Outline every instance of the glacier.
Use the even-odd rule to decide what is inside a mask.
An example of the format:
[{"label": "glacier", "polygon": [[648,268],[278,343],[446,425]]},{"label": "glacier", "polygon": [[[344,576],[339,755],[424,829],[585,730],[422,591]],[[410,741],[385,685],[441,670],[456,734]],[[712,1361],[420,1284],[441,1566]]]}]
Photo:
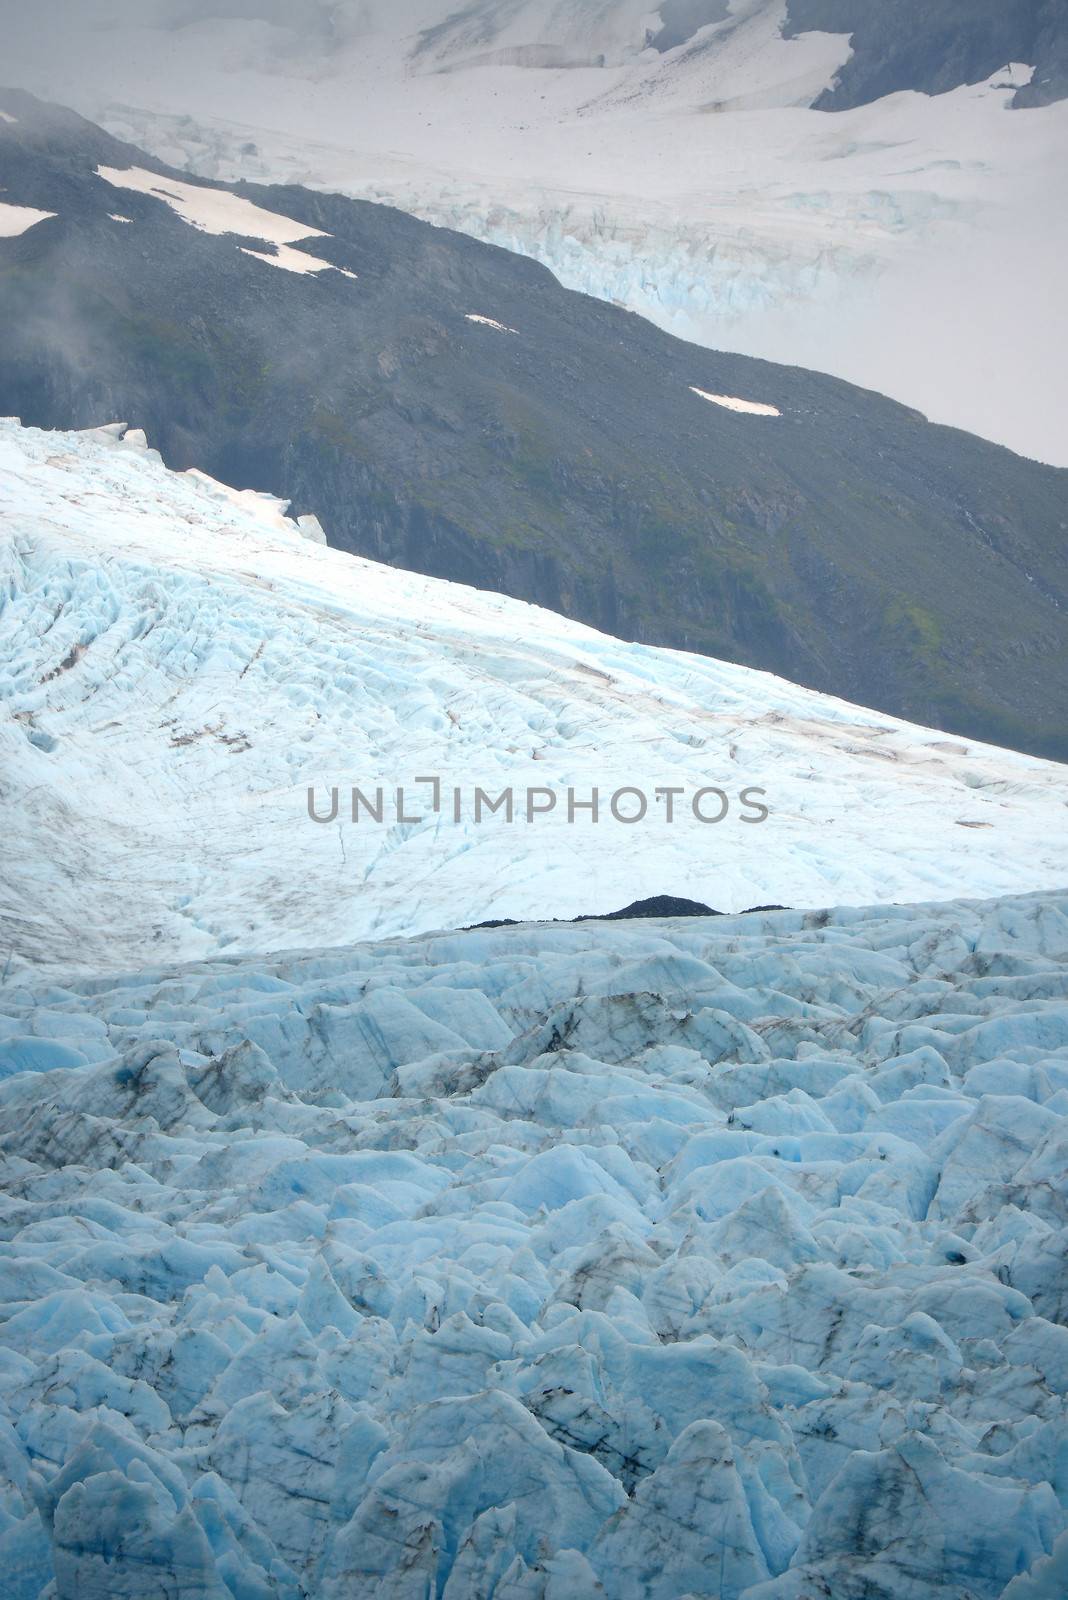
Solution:
[{"label": "glacier", "polygon": [[0,1149],[4,1165],[0,1267],[0,1558],[8,1600],[382,1600],[683,1600],[1062,1600],[1068,1560],[1068,1278],[1063,1247],[1068,1116],[1068,897],[1042,893],[989,900],[637,922],[542,923],[100,973],[12,968],[0,977]]},{"label": "glacier", "polygon": [[[1068,1562],[1068,1273],[1063,1243],[1068,1146],[1068,776],[1064,767],[901,722],[732,664],[616,640],[522,602],[386,567],[326,547],[319,524],[271,496],[168,470],[136,426],[48,433],[0,424],[0,1552],[5,1600],[931,1600],[1063,1600]],[[687,803],[633,825],[560,805],[531,821],[470,809],[472,790],[554,793],[758,788],[768,817],[704,825]],[[699,894],[727,915],[566,921],[661,893]],[[347,812],[348,783],[408,798],[380,824]],[[347,797],[325,825],[307,815],[335,787]],[[429,796],[463,786],[459,815]]]},{"label": "glacier", "polygon": [[[610,913],[642,898],[675,894],[727,913],[770,904],[801,907],[990,896],[1058,888],[1068,881],[1068,768],[916,726],[727,662],[620,641],[520,601],[405,572],[325,547],[315,519],[287,517],[282,501],[166,469],[138,428],[49,433],[0,422],[0,827],[0,962],[114,968],[142,963],[330,945],[478,923]],[[381,822],[351,812],[353,787],[373,803],[382,790]],[[493,802],[513,791],[515,816],[479,809],[478,788]],[[624,788],[626,815],[647,802],[640,824],[612,814],[611,798]]]},{"label": "glacier", "polygon": [[[0,1588],[9,1600],[1055,1600],[1068,1596],[1068,769],[879,714],[726,662],[623,642],[523,603],[347,556],[283,500],[166,467],[134,419],[73,434],[0,423]],[[850,52],[841,35],[782,39],[783,0],[725,0],[648,10],[642,0],[483,0],[444,17],[440,0],[242,0],[209,17],[183,0],[112,0],[64,19],[73,77],[62,93],[190,171],[299,180],[389,202],[546,261],[565,281],[707,342],[840,371],[1031,452],[1063,460],[1063,377],[1044,266],[1068,219],[1053,182],[1068,106],[1008,114],[1027,64],[932,100],[909,92],[827,118],[809,108]],[[169,204],[201,230],[240,222],[265,265],[313,274],[332,265],[291,246],[312,233],[284,216],[170,181]],[[63,67],[49,1],[9,24],[5,46],[50,88]],[[619,919],[617,906],[655,895],[697,896],[726,915]],[[694,388],[764,430],[775,405]],[[0,231],[17,237],[49,214],[0,204]],[[464,313],[489,341],[516,333],[480,301]],[[110,171],[115,187],[156,187],[154,174]],[[620,792],[648,801],[636,824],[615,811]],[[691,796],[723,796],[715,823]]]}]

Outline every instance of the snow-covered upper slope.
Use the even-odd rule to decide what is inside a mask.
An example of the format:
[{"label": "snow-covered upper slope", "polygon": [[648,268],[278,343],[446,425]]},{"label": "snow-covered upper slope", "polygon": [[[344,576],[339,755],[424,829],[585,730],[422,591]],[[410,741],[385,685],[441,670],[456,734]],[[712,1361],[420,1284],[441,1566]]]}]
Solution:
[{"label": "snow-covered upper slope", "polygon": [[[540,258],[569,285],[626,304],[681,334],[717,346],[834,372],[1032,456],[1068,465],[1061,418],[1068,406],[1068,340],[1059,311],[1059,263],[1068,247],[1068,206],[1062,181],[1068,141],[1068,102],[1022,112],[1007,109],[1034,63],[1008,63],[988,81],[932,98],[909,90],[833,115],[809,109],[850,55],[847,34],[812,32],[784,39],[785,0],[652,7],[630,0],[595,6],[535,0],[457,7],[443,0],[378,1],[357,6],[204,6],[198,22],[188,6],[111,5],[115,26],[102,26],[98,5],[63,11],[59,52],[39,15],[57,0],[42,0],[25,22],[14,18],[6,40],[17,82],[74,106],[155,154],[209,176],[299,181],[385,201]],[[643,48],[660,17],[669,39],[673,16],[681,42],[673,48]]]},{"label": "snow-covered upper slope", "polygon": [[0,1548],[10,1600],[696,1600],[1063,1600],[1068,1580],[1066,1436],[1068,1274],[1063,1246],[1068,1115],[1068,900],[1050,895],[975,903],[477,931],[295,956],[77,977],[0,973],[0,1148],[7,1188],[0,1262]]},{"label": "snow-covered upper slope", "polygon": [[[2,948],[40,960],[112,966],[137,959],[328,944],[507,917],[562,917],[613,910],[649,894],[679,893],[726,911],[771,903],[812,906],[1040,889],[1068,880],[1068,769],[895,721],[746,668],[620,641],[514,600],[396,570],[328,549],[279,516],[278,503],[165,470],[140,435],[47,433],[0,426],[0,504],[4,597],[0,686],[4,856]],[[381,820],[351,820],[350,787],[381,803]],[[515,811],[474,814],[477,786],[493,800],[511,788]],[[308,817],[308,787],[322,816],[338,788],[338,817],[324,824]],[[599,790],[599,820],[583,808]]]}]

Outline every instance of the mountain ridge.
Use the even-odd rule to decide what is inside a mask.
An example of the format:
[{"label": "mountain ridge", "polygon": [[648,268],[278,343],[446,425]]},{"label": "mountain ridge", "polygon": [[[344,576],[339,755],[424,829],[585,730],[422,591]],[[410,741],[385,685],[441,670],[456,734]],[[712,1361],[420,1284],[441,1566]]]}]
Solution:
[{"label": "mountain ridge", "polygon": [[[0,408],[39,426],[94,426],[122,417],[145,430],[172,467],[196,466],[236,486],[270,490],[320,518],[333,544],[379,560],[517,595],[623,636],[736,660],[913,720],[1054,757],[1068,754],[1060,713],[1068,680],[1061,577],[1068,475],[923,419],[920,413],[831,377],[687,345],[629,313],[564,289],[538,264],[380,206],[291,187],[194,182],[77,118],[7,91],[0,141],[8,202],[57,214],[0,243],[0,310],[11,333],[0,361]],[[133,167],[219,203],[226,195],[293,221],[298,241],[283,248],[318,261],[318,270],[280,271],[269,241],[190,226],[167,199],[98,177]],[[704,396],[737,396],[781,415],[738,415]]]}]

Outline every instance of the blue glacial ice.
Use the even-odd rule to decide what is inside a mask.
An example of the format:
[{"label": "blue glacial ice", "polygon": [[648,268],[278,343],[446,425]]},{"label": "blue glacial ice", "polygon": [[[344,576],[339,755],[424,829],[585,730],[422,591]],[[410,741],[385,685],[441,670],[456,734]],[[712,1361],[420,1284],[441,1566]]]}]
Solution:
[{"label": "blue glacial ice", "polygon": [[[283,516],[280,501],[165,468],[138,429],[51,434],[0,420],[0,837],[0,958],[89,971],[329,946],[507,918],[523,921],[610,911],[651,895],[680,893],[726,912],[770,903],[815,906],[988,897],[1061,888],[1068,880],[1068,767],[898,721],[740,665],[618,640],[528,604],[328,550]],[[412,997],[385,982],[354,1012],[323,994],[322,1031],[305,1053],[306,1089],[351,1042],[368,1076],[348,1091],[370,1098],[400,1061],[362,1048],[356,1036],[408,1037],[391,1008],[412,1006]],[[469,985],[458,1032],[453,998],[418,999],[425,1039],[406,1042],[408,1063],[465,1044],[497,1049],[503,1026],[486,999],[477,1038]],[[42,1024],[25,1064],[61,1066],[64,1047],[100,1060],[100,1033],[72,1045]],[[265,1007],[254,1038],[274,1061],[295,1025],[288,1011]],[[640,828],[612,819],[608,798],[622,786],[638,786],[650,812]],[[351,789],[383,793],[379,824],[351,817]],[[475,786],[492,799],[512,791],[516,814],[478,815]],[[523,795],[547,785],[553,809],[527,826]],[[762,826],[748,826],[740,798],[752,786],[770,810]],[[707,785],[732,798],[720,827],[708,789],[701,822],[691,803]],[[308,818],[309,789],[326,819],[332,790],[339,810],[325,827]],[[602,813],[568,815],[570,794],[585,808],[597,792]],[[404,823],[384,800],[406,784]],[[659,986],[653,971],[627,980],[635,989]]]},{"label": "blue glacial ice", "polygon": [[0,986],[0,1148],[4,1164],[0,1289],[0,1580],[6,1600],[681,1600],[1062,1600],[1068,1589],[1068,1270],[1064,1242],[1068,1107],[1068,897],[1042,894],[993,901],[669,921],[528,925],[91,977],[12,971]]}]

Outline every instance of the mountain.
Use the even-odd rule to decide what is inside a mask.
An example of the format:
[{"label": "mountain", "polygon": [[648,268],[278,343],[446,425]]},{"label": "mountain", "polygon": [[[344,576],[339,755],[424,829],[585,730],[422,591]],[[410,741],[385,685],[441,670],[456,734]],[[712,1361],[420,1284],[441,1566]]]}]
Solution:
[{"label": "mountain", "polygon": [[4,596],[0,682],[4,863],[0,942],[6,957],[101,968],[350,942],[499,919],[572,918],[670,894],[727,912],[770,904],[807,907],[1052,888],[1066,879],[1066,768],[907,725],[740,666],[620,641],[512,599],[408,573],[324,547],[314,524],[289,522],[272,499],[166,470],[137,434],[40,432],[0,424],[0,591]]},{"label": "mountain", "polygon": [[850,54],[833,82],[813,103],[820,109],[842,111],[906,89],[937,95],[967,84],[981,83],[1012,62],[1028,63],[1032,70],[1028,83],[1018,88],[1011,103],[1015,109],[1045,105],[1068,98],[1068,13],[1058,0],[1028,0],[1007,6],[991,0],[940,0],[933,5],[922,0],[898,0],[893,4],[874,6],[866,0],[788,0],[784,37],[789,38],[812,31],[849,34]]},{"label": "mountain", "polygon": [[1055,1600],[1066,1576],[1064,1151],[1068,1089],[1068,899],[1043,897],[726,918],[514,927],[294,954],[87,974],[0,973],[0,1152],[5,1164],[1,1543],[9,1600],[252,1600],[383,1600],[383,1596],[511,1600]]},{"label": "mountain", "polygon": [[[392,15],[381,7],[346,13],[343,7],[319,5],[301,25],[317,19],[323,52],[394,26],[406,64],[415,71],[447,71],[496,65],[531,68],[606,69],[645,64],[665,79],[694,57],[717,57],[730,48],[731,37],[755,19],[772,24],[783,41],[794,41],[814,32],[836,37],[821,46],[841,56],[831,83],[817,90],[794,86],[794,102],[837,111],[862,106],[899,91],[939,94],[987,80],[1010,63],[1027,63],[1031,80],[1016,91],[1012,104],[1017,108],[1049,104],[1068,97],[1068,12],[1055,0],[1025,0],[1007,7],[994,0],[899,0],[876,6],[869,0],[787,0],[786,6],[718,0],[667,0],[653,11],[640,0],[614,0],[592,7],[577,0],[478,0],[442,17],[440,5],[407,6]],[[182,3],[159,19],[173,30],[191,23],[190,7]],[[249,20],[283,22],[284,14],[255,4],[248,11]],[[202,22],[228,15],[208,0],[198,10]],[[800,67],[803,58],[799,50],[780,54]]]},{"label": "mountain", "polygon": [[1062,574],[1068,476],[926,421],[916,412],[824,376],[688,346],[624,311],[565,290],[536,264],[378,206],[298,189],[192,183],[74,116],[7,93],[0,137],[9,238],[0,240],[0,410],[46,427],[94,426],[122,418],[144,429],[170,465],[281,495],[320,519],[335,546],[429,573],[508,592],[627,637],[734,659],[912,720],[1052,756],[1068,753],[1062,718],[1068,672]]},{"label": "mountain", "polygon": [[1068,12],[1060,0],[790,0],[600,0],[329,0],[41,0],[4,18],[4,79],[68,104],[172,165],[214,178],[298,183],[385,202],[542,260],[570,287],[621,302],[683,337],[841,376],[1029,455],[1067,466],[1068,345],[1057,263],[1068,253],[1068,104],[1063,95]]}]

